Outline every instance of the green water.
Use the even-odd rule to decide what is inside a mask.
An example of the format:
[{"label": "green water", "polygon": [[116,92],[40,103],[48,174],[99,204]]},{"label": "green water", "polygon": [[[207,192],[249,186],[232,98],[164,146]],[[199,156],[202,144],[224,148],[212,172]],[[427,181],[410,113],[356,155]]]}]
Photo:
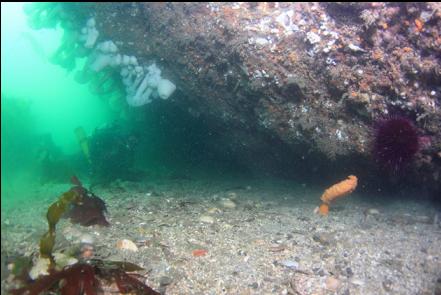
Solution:
[{"label": "green water", "polygon": [[62,30],[32,30],[27,26],[22,3],[2,3],[1,10],[1,138],[1,168],[2,206],[23,195],[21,192],[33,185],[33,181],[38,177],[35,170],[35,158],[36,139],[45,135],[51,136],[54,144],[65,154],[79,153],[79,147],[73,132],[76,127],[82,126],[89,135],[96,127],[112,119],[113,114],[103,102],[89,92],[87,86],[76,83],[73,79],[73,73],[68,73],[62,68],[47,61],[48,57],[59,46]]},{"label": "green water", "polygon": [[[174,175],[178,177],[195,177],[196,169],[204,176],[210,174],[221,175],[225,170],[230,178],[234,173],[243,171],[232,154],[225,152],[222,141],[223,137],[211,128],[210,123],[190,116],[186,110],[168,101],[163,101],[140,108],[128,108],[124,95],[120,99],[118,107],[110,105],[108,100],[92,93],[88,84],[78,84],[73,77],[81,69],[86,59],[76,58],[77,65],[71,72],[50,62],[50,58],[62,42],[63,32],[62,28],[33,30],[28,26],[22,3],[2,3],[1,16],[1,103],[2,126],[1,165],[2,208],[16,205],[16,201],[31,200],[35,198],[32,192],[43,184],[52,182],[68,184],[70,175],[78,175],[83,181],[88,183],[92,166],[88,165],[74,132],[77,127],[83,127],[87,137],[91,137],[96,129],[117,120],[119,125],[135,134],[137,145],[133,152],[133,166],[140,170],[148,170],[150,179],[156,174]],[[56,165],[46,166],[42,173],[42,159],[47,151],[51,157],[56,157]],[[109,169],[114,169],[114,178],[128,176],[119,170],[117,164]],[[102,149],[112,148],[104,145]]]}]

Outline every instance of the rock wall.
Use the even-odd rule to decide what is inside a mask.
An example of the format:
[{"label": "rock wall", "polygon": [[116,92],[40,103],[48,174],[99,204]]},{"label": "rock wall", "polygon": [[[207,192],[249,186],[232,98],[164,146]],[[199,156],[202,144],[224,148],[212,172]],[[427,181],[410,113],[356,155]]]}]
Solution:
[{"label": "rock wall", "polygon": [[75,7],[75,17],[94,16],[101,41],[112,40],[124,54],[136,56],[141,64],[157,61],[165,77],[176,83],[179,93],[174,95],[173,101],[187,109],[190,115],[208,117],[224,129],[226,146],[234,152],[249,150],[278,157],[283,162],[284,155],[304,157],[310,154],[321,155],[331,163],[357,158],[375,172],[375,163],[371,155],[372,127],[375,121],[393,114],[404,116],[413,121],[425,142],[407,174],[417,184],[440,190],[441,174],[441,5],[437,3],[350,3],[98,3]]}]

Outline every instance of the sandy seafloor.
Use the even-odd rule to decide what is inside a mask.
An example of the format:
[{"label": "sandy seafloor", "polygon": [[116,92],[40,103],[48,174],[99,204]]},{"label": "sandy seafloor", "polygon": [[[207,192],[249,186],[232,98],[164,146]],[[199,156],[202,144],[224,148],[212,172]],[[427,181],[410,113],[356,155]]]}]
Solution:
[{"label": "sandy seafloor", "polygon": [[[92,240],[96,257],[112,260],[124,260],[136,263],[145,268],[146,283],[164,294],[434,294],[441,283],[441,239],[440,212],[430,202],[411,198],[392,198],[386,201],[383,196],[362,196],[356,192],[333,205],[328,217],[314,216],[313,211],[324,188],[313,188],[287,181],[273,180],[216,179],[212,180],[164,178],[144,183],[118,181],[107,187],[96,187],[94,192],[107,202],[109,227],[81,227],[63,219],[57,228],[57,249],[67,247],[82,240]],[[39,238],[48,229],[44,215],[48,206],[63,192],[69,189],[69,184],[40,186],[30,193],[33,201],[23,202],[22,208],[3,206],[1,219],[2,255],[38,253]],[[139,247],[137,252],[118,249],[115,244],[121,239],[129,239]],[[193,257],[192,250],[203,249],[208,251],[205,256]],[[10,285],[7,279],[2,281],[2,295]]]}]

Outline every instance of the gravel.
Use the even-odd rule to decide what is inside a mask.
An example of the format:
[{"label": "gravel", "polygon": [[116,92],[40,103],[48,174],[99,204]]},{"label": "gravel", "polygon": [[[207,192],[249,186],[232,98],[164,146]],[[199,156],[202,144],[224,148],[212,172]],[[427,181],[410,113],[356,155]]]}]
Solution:
[{"label": "gravel", "polygon": [[[324,294],[331,292],[339,294],[434,294],[441,277],[441,231],[439,223],[433,224],[433,218],[439,213],[429,202],[407,199],[401,202],[367,200],[357,193],[345,198],[332,208],[328,218],[312,214],[321,193],[318,189],[299,186],[291,182],[250,180],[245,183],[227,180],[171,180],[167,181],[151,181],[144,187],[152,187],[156,194],[146,191],[130,191],[130,182],[123,193],[114,194],[110,189],[102,188],[93,191],[107,202],[111,227],[82,227],[62,220],[57,229],[57,248],[66,247],[70,243],[79,243],[86,236],[88,241],[94,243],[94,256],[113,260],[124,260],[136,263],[145,268],[146,283],[157,290],[171,294]],[[7,258],[16,255],[27,255],[38,252],[38,240],[46,229],[44,215],[47,208],[55,199],[39,197],[45,195],[56,196],[68,189],[68,185],[45,188],[34,192],[33,210],[28,206],[22,208],[2,206],[2,257]],[[253,190],[237,190],[233,208],[207,211],[219,205],[219,198],[231,197],[230,187],[253,186]],[[138,252],[122,251],[116,247],[116,241],[127,238],[135,242],[139,248]],[[194,257],[191,252],[197,249],[207,249],[207,255]],[[2,293],[11,286],[9,279],[2,279]],[[210,216],[217,222],[209,223],[201,222],[201,216]],[[376,208],[375,213],[364,214],[371,208]]]}]

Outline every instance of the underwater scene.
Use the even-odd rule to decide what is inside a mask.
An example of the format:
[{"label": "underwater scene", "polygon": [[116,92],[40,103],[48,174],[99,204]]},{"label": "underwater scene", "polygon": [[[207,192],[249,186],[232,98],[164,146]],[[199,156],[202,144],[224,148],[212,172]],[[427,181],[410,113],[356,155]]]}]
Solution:
[{"label": "underwater scene", "polygon": [[170,294],[264,294],[323,295],[388,294],[441,295],[441,3],[432,2],[398,3],[364,2],[222,2],[1,3],[1,294]]}]

